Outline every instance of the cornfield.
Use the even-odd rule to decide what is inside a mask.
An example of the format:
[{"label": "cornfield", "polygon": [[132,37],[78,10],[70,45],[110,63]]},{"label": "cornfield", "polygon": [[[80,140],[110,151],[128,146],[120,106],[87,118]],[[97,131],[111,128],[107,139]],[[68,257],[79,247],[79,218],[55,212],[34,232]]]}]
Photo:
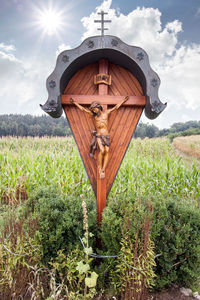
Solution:
[{"label": "cornfield", "polygon": [[[22,201],[28,197],[28,193],[35,187],[46,184],[55,184],[62,189],[63,193],[78,196],[82,194],[94,199],[94,195],[76,145],[73,138],[13,138],[0,138],[0,191],[2,203],[15,204]],[[167,138],[158,138],[156,139],[132,140],[108,197],[114,197],[118,194],[123,193],[123,195],[136,192],[142,195],[157,194],[176,195],[182,198],[190,198],[199,203],[200,195],[200,169],[194,160],[190,167],[184,163],[183,159],[178,156]]]}]

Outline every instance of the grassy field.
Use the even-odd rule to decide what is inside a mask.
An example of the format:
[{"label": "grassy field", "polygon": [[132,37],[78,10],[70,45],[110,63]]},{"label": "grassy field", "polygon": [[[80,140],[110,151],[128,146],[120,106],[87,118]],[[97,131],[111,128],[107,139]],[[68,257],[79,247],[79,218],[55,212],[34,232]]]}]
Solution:
[{"label": "grassy field", "polygon": [[174,139],[173,144],[175,147],[175,148],[184,153],[195,157],[200,158],[200,135],[192,135],[183,137],[185,136],[178,137]]},{"label": "grassy field", "polygon": [[[1,201],[8,203],[20,201],[19,197],[21,192],[23,199],[23,191],[30,192],[35,186],[39,186],[45,184],[55,184],[61,187],[62,191],[66,194],[78,195],[82,194],[94,198],[93,192],[88,179],[80,156],[73,138],[2,138],[0,141],[0,185]],[[153,193],[176,194],[184,198],[190,197],[195,200],[200,199],[199,183],[200,169],[194,162],[189,168],[184,162],[175,152],[168,139],[156,139],[132,140],[123,162],[114,183],[109,196],[113,198],[116,194],[133,192],[136,191],[142,195]]]}]

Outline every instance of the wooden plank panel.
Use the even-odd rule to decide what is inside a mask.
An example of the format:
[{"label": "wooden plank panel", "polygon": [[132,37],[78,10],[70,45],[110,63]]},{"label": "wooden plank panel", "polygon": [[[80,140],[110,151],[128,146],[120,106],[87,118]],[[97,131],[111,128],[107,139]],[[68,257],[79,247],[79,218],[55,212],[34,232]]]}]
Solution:
[{"label": "wooden plank panel", "polygon": [[[132,96],[133,94],[138,95],[142,95],[143,93],[142,88],[139,82],[136,77],[134,77],[132,73],[129,72],[129,71],[118,65],[111,65],[111,69],[115,78],[120,78],[121,75],[122,79],[125,75],[128,84],[131,89],[132,93],[131,91]],[[119,81],[120,83],[120,80]]]},{"label": "wooden plank panel", "polygon": [[116,74],[114,72],[113,74],[112,67],[111,69],[112,64],[110,64],[110,69],[109,67],[110,72],[109,72],[112,77],[112,83],[110,87],[109,85],[109,90],[108,94],[111,95],[109,94],[117,96],[122,95],[122,94],[118,86],[118,81],[120,81],[116,78]]},{"label": "wooden plank panel", "polygon": [[[109,161],[107,167],[107,168],[109,171],[112,167],[113,169],[113,164],[115,160],[116,155],[118,155],[119,147],[120,144],[123,139],[123,135],[125,134],[123,130],[128,116],[130,112],[130,109],[126,109],[122,107],[118,112],[118,115],[116,116],[112,126],[110,130],[110,136],[111,142],[109,156]],[[109,175],[107,173],[107,180],[110,181]]]},{"label": "wooden plank panel", "polygon": [[[110,153],[110,160],[112,164],[108,165],[108,169],[112,167],[113,165],[113,157],[116,151],[118,152],[117,146],[113,142],[115,141],[118,143],[124,133],[122,130],[128,116],[130,112],[130,109],[126,108],[125,110],[125,105],[122,106],[124,107],[119,108],[115,117],[114,121],[113,121],[110,129],[111,141],[114,140],[111,142]],[[117,84],[115,89],[120,90],[121,94],[125,94],[129,95],[131,94],[131,90],[128,86],[124,86],[123,75],[125,74],[117,73],[113,73],[113,84],[116,80]],[[112,66],[112,71],[115,66],[113,64]],[[118,76],[115,75],[117,74]],[[109,181],[109,176],[108,179]]]},{"label": "wooden plank panel", "polygon": [[136,83],[134,83],[130,81],[130,77],[128,75],[129,72],[128,72],[124,69],[119,66],[113,65],[112,66],[113,77],[117,79],[118,77],[118,81],[121,87],[120,91],[121,90],[127,91],[127,94],[130,95],[141,95],[138,90],[135,84]]},{"label": "wooden plank panel", "polygon": [[[84,68],[82,69],[78,78],[76,81],[78,82],[78,85],[74,86],[76,87],[72,89],[71,90],[73,94],[73,91],[76,91],[77,94],[81,95],[87,94],[88,89],[92,86],[94,86],[93,81],[93,77],[96,72],[96,66],[94,65],[90,65],[90,68],[86,70]],[[68,92],[69,94],[69,91]]]},{"label": "wooden plank panel", "polygon": [[83,69],[79,70],[69,81],[65,89],[64,94],[69,93],[70,93],[75,90],[77,90],[79,85],[85,76],[85,72],[87,74],[89,74],[90,67],[89,65],[85,67],[85,71],[84,73]]},{"label": "wooden plank panel", "polygon": [[131,94],[140,95],[142,95],[143,94],[141,86],[138,81],[134,76],[129,76],[132,75],[130,72],[124,72],[125,70],[119,66],[118,65],[118,70],[120,67],[120,71],[123,76],[123,73],[126,79],[126,82],[128,85],[131,91]]},{"label": "wooden plank panel", "polygon": [[133,92],[127,84],[126,80],[127,74],[127,72],[123,69],[119,68],[115,65],[111,64],[111,73],[113,78],[113,82],[116,82],[117,89],[119,90],[121,95],[137,95],[137,93]]},{"label": "wooden plank panel", "polygon": [[[67,108],[66,113],[68,118],[70,122],[73,133],[76,141],[78,145],[79,151],[80,153],[85,166],[87,166],[86,170],[88,174],[95,193],[96,195],[96,168],[95,161],[90,158],[89,153],[87,138],[87,134],[86,130],[87,130],[84,125],[84,121],[85,117],[83,112],[77,110],[77,108],[72,106],[69,111]],[[82,114],[81,118],[80,114]]]},{"label": "wooden plank panel", "polygon": [[[136,108],[135,111],[134,116],[132,112],[132,120],[130,128],[127,124],[124,128],[124,133],[122,137],[121,136],[121,141],[119,145],[117,146],[118,148],[118,154],[115,154],[113,155],[112,160],[112,168],[110,168],[111,172],[109,172],[109,178],[107,182],[107,195],[108,195],[113,183],[114,179],[115,178],[122,161],[126,151],[129,144],[134,131],[137,124],[141,115],[143,109],[141,108]],[[115,153],[116,153],[116,149],[115,148]]]},{"label": "wooden plank panel", "polygon": [[[117,117],[116,117],[110,130],[110,134],[111,142],[109,160],[107,168],[109,169],[114,167],[113,166],[113,165],[116,155],[118,155],[119,147],[120,144],[123,139],[124,133],[125,135],[124,128],[125,124],[130,113],[130,109],[121,108],[121,109],[118,113]],[[108,179],[109,181],[109,176]]]},{"label": "wooden plank panel", "polygon": [[[97,86],[95,86],[93,82],[94,82],[94,76],[98,71],[96,64],[95,65],[91,65],[91,67],[89,72],[90,73],[86,75],[88,76],[84,78],[79,86],[79,90],[78,88],[77,93],[81,95],[82,94],[88,94],[92,93],[93,95],[93,91],[98,91]],[[84,73],[84,70],[83,71]]]},{"label": "wooden plank panel", "polygon": [[93,158],[92,160],[89,154],[91,138],[92,138],[91,133],[91,131],[95,129],[93,122],[90,121],[92,121],[92,117],[87,115],[83,112],[75,108],[76,109],[77,117],[77,125],[79,128],[80,126],[82,131],[82,135],[81,137],[83,141],[85,152],[86,153],[84,153],[88,162],[88,165],[89,171],[87,172],[91,172],[93,175],[93,177],[96,177],[96,164]]},{"label": "wooden plank panel", "polygon": [[[116,175],[126,150],[131,138],[134,131],[135,127],[131,126],[130,123],[135,114],[131,109],[125,120],[121,115],[120,117],[120,110],[116,113],[119,113],[115,117],[117,121],[123,123],[121,122],[125,121],[123,130],[122,130],[120,136],[119,134],[116,120],[109,129],[109,131],[111,134],[111,139],[114,142],[111,144],[109,162],[107,168],[107,194],[108,194],[112,185],[114,179]],[[133,88],[132,84],[136,84],[132,81],[130,84],[131,78],[127,77],[126,73],[130,73],[119,66],[120,72],[113,65],[110,74],[112,71],[113,87],[111,92],[115,94],[115,93],[119,94],[119,89],[121,94],[129,93],[133,94],[134,92],[137,96],[142,95],[135,86]],[[124,106],[125,110],[128,110],[128,106]],[[114,85],[115,80],[119,85]],[[124,77],[128,81],[126,82],[124,81]],[[122,148],[123,143],[124,145],[124,149],[120,149]],[[127,132],[129,133],[129,136],[127,138]],[[116,153],[121,153],[120,156]],[[125,113],[121,111],[122,115]],[[110,125],[110,119],[109,121],[109,127]],[[120,139],[122,141],[119,141],[119,137]],[[114,135],[112,138],[112,134]],[[126,138],[128,139],[126,142]],[[116,130],[113,129],[116,128]]]},{"label": "wooden plank panel", "polygon": [[134,77],[132,73],[128,72],[128,77],[130,77],[132,84],[135,85],[140,95],[141,94],[142,96],[143,92],[142,87],[136,77]]}]

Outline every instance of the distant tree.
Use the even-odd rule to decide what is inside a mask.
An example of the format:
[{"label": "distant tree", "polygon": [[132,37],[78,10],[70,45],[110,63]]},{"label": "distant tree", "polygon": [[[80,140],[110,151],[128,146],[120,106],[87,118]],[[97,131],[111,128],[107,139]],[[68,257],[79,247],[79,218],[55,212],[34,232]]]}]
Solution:
[{"label": "distant tree", "polygon": [[134,137],[139,138],[137,137],[143,138],[147,137],[151,138],[155,137],[159,135],[159,128],[152,124],[145,124],[141,122],[141,124],[140,122],[136,128],[134,135]]},{"label": "distant tree", "polygon": [[0,136],[41,136],[61,136],[72,135],[71,130],[66,119],[62,117],[58,119],[54,119],[50,117],[45,115],[39,116],[33,116],[29,114],[23,115],[12,114],[10,115],[0,115]]},{"label": "distant tree", "polygon": [[152,124],[153,125],[147,125],[146,129],[146,133],[147,137],[152,138],[158,136],[159,130],[157,126],[156,128],[156,126]]}]

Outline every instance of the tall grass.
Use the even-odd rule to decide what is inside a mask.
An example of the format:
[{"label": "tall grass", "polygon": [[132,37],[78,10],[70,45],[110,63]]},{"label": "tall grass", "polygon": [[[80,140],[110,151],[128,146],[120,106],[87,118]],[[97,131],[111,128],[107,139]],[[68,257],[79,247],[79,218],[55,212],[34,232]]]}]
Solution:
[{"label": "tall grass", "polygon": [[158,194],[176,196],[183,199],[187,197],[199,202],[200,198],[200,169],[194,162],[190,168],[185,164],[181,157],[176,154],[168,139],[164,138],[159,138],[157,139],[132,140],[128,151],[123,162],[112,189],[110,196],[115,197],[116,193],[121,193],[125,194],[130,192],[140,194],[144,196],[147,196],[151,194]]},{"label": "tall grass", "polygon": [[[82,194],[94,199],[94,195],[78,151],[73,138],[0,138],[0,185],[1,201],[17,203],[22,201],[27,197],[25,191],[30,192],[36,186],[47,184],[55,184],[60,187],[65,194],[70,194],[76,196]],[[190,198],[198,202],[200,198],[200,169],[194,162],[190,168],[184,162],[175,152],[168,139],[162,138],[157,139],[132,140],[123,162],[111,190],[109,197],[114,197],[118,194],[123,193],[125,195],[131,192],[140,194],[144,196],[151,194],[163,194],[177,196],[183,199]]]},{"label": "tall grass", "polygon": [[90,194],[92,197],[92,190],[76,146],[72,138],[2,138],[0,141],[0,181],[1,195],[3,199],[12,199],[15,203],[17,188],[21,184],[25,185],[28,192],[36,186],[48,184],[55,184],[59,187],[60,186],[64,193],[70,194],[78,196],[80,192]]}]

